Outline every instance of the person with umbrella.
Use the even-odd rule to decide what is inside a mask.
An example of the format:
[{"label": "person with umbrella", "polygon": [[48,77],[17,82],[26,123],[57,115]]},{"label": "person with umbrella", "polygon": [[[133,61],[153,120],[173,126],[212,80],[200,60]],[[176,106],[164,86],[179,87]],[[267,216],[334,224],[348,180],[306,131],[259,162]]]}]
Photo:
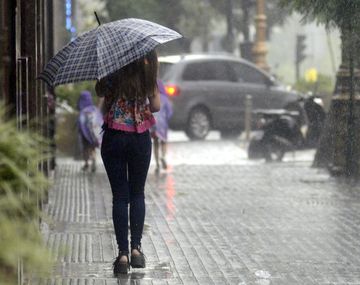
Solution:
[{"label": "person with umbrella", "polygon": [[[97,95],[105,97],[104,131],[101,148],[101,154],[108,177],[113,195],[113,221],[119,253],[113,265],[114,274],[127,273],[131,264],[132,268],[145,268],[145,259],[141,247],[141,243],[145,214],[144,188],[151,157],[151,139],[148,130],[156,123],[152,113],[158,111],[160,107],[160,98],[156,82],[158,65],[155,48],[159,45],[182,37],[179,33],[156,23],[140,19],[130,18],[104,24],[81,35],[69,43],[50,60],[39,77],[53,87],[57,85],[87,80],[97,80],[96,87]],[[131,252],[129,260],[128,227],[128,219],[130,220]],[[130,204],[130,218],[128,211],[128,204]]]},{"label": "person with umbrella", "polygon": [[[145,259],[141,247],[141,241],[144,223],[145,211],[144,188],[151,157],[151,140],[149,132],[150,127],[156,123],[152,113],[160,110],[160,98],[156,82],[157,72],[157,56],[155,51],[152,51],[145,56],[127,65],[115,73],[104,78],[97,82],[96,87],[97,95],[105,97],[104,134],[101,149],[101,154],[113,193],[113,213],[114,225],[119,251],[119,255],[114,263],[114,273],[127,273],[129,265],[135,268],[145,268]],[[128,203],[130,203],[131,259],[129,263],[128,250]]]}]

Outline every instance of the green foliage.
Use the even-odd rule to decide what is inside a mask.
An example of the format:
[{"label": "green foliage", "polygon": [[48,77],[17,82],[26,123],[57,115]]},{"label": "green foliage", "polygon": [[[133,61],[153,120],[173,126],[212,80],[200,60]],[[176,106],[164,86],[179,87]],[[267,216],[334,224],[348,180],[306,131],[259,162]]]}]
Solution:
[{"label": "green foliage", "polygon": [[[248,10],[249,16],[249,21],[248,25],[254,24],[256,13],[256,0],[243,0],[239,1],[232,1],[233,11],[241,11],[241,13],[234,13],[234,29],[240,32],[244,32],[244,30],[248,28],[244,26],[243,18],[244,14],[244,9]],[[280,0],[265,0],[266,9],[267,25],[267,36],[270,37],[271,31],[273,27],[278,26],[283,24],[286,18],[289,14],[289,9],[286,7],[279,7],[278,2]],[[209,0],[213,8],[217,10],[220,15],[225,16],[226,14],[226,7],[227,1]]]},{"label": "green foliage", "polygon": [[38,222],[41,214],[38,208],[39,200],[43,195],[49,185],[48,180],[38,168],[39,163],[44,157],[39,151],[40,146],[45,147],[45,141],[40,137],[29,132],[18,132],[14,121],[5,121],[4,108],[0,103],[0,218],[0,276],[1,284],[16,284],[17,278],[17,268],[19,260],[22,260],[25,272],[29,274],[34,268],[38,272],[45,272],[49,267],[49,255],[44,247],[38,227]]},{"label": "green foliage", "polygon": [[91,92],[93,97],[94,103],[96,103],[98,99],[95,92],[95,82],[91,81],[85,81],[83,82],[71,84],[63,85],[56,87],[55,92],[57,97],[60,101],[64,101],[68,102],[69,105],[75,109],[77,108],[77,102],[80,95],[81,91],[86,90],[90,91]]},{"label": "green foliage", "polygon": [[[110,21],[131,17],[143,18],[149,20],[154,21],[181,32],[185,38],[181,40],[177,41],[178,49],[184,48],[182,51],[186,51],[187,45],[194,38],[200,36],[203,42],[208,41],[209,34],[214,27],[213,19],[223,19],[225,22],[226,14],[226,7],[227,1],[209,0],[201,0],[197,1],[189,0],[124,0],[120,1],[116,0],[105,0]],[[275,25],[282,24],[288,13],[287,9],[281,9],[276,5],[278,0],[267,0],[268,27],[269,31]],[[234,29],[239,32],[243,32],[245,28],[242,20],[242,13],[233,13]],[[255,1],[249,0],[249,5],[250,21],[253,22],[256,10]],[[242,1],[233,1],[233,8],[237,11],[242,11]],[[172,47],[175,43],[171,43],[167,45]]]},{"label": "green foliage", "polygon": [[280,4],[289,8],[294,11],[296,11],[303,15],[304,20],[315,20],[318,22],[326,24],[329,27],[338,27],[341,33],[342,47],[342,65],[350,65],[350,59],[355,59],[355,65],[360,66],[360,62],[359,58],[360,54],[359,50],[360,42],[358,35],[360,31],[360,17],[358,16],[360,13],[360,1],[356,0],[288,0],[279,0]]},{"label": "green foliage", "polygon": [[360,27],[360,20],[358,16],[360,12],[360,1],[354,0],[286,0],[279,0],[280,4],[284,6],[290,7],[291,10],[296,11],[303,15],[304,19],[315,20],[324,23],[329,26],[335,26],[342,29],[350,24],[354,27]]},{"label": "green foliage", "polygon": [[267,31],[268,37],[270,37],[271,31],[272,28],[276,26],[282,26],[286,20],[286,19],[290,14],[290,9],[286,7],[279,7],[278,2],[280,0],[267,0],[266,3]]},{"label": "green foliage", "polygon": [[187,17],[181,17],[178,25],[179,29],[182,33],[188,37],[192,37],[200,36],[203,41],[210,41],[208,39],[211,29],[211,19],[218,17],[217,11],[210,5],[206,6],[202,1],[183,1],[182,2],[184,14]]},{"label": "green foliage", "polygon": [[103,0],[94,0],[90,1],[86,0],[76,0],[79,10],[78,8],[77,14],[77,18],[82,20],[77,23],[77,31],[78,33],[82,33],[94,28],[96,28],[98,25],[96,18],[94,14],[94,11],[96,11],[100,21],[102,23],[106,22],[107,18],[108,18],[108,14],[105,8],[105,1]]},{"label": "green foliage", "polygon": [[[105,0],[110,22],[111,21],[126,18],[140,18],[153,21],[178,31],[180,31],[179,23],[181,18],[184,14],[184,9],[182,5],[182,1],[176,0],[124,0],[120,1],[116,0]],[[188,47],[187,38],[191,38],[193,35],[186,35],[182,33],[185,37],[185,38],[166,44],[166,51],[175,52],[187,51]],[[193,21],[197,18],[189,18],[188,21]]]},{"label": "green foliage", "polygon": [[[78,112],[69,113],[65,113],[57,115],[57,130],[55,138],[58,151],[60,155],[71,156],[77,157],[79,151],[77,147],[78,143],[78,135],[77,124]],[[91,81],[86,81],[78,83],[63,85],[56,87],[55,91],[58,101],[65,101],[77,112],[77,104],[81,91],[86,90],[90,91],[92,95],[93,103],[96,105],[98,105],[100,98],[96,96],[95,87],[95,82]]]},{"label": "green foliage", "polygon": [[109,14],[109,18],[111,21],[126,18],[132,17],[141,18],[157,22],[157,23],[166,25],[171,28],[175,28],[177,23],[179,22],[180,17],[183,13],[183,8],[180,1],[176,0],[139,0],[135,1],[131,0],[125,0],[121,1],[115,0],[106,0],[106,6]]},{"label": "green foliage", "polygon": [[57,115],[57,129],[55,139],[57,148],[57,152],[58,156],[69,156],[73,157],[78,158],[80,150],[79,151],[78,132],[77,121],[79,113],[77,112],[69,113],[64,113]]},{"label": "green foliage", "polygon": [[325,95],[329,95],[333,93],[334,83],[332,78],[333,77],[322,74],[320,74],[319,73],[317,82],[313,83],[314,82],[308,82],[303,78],[302,78],[295,83],[294,88],[299,91],[303,93],[314,92]]}]

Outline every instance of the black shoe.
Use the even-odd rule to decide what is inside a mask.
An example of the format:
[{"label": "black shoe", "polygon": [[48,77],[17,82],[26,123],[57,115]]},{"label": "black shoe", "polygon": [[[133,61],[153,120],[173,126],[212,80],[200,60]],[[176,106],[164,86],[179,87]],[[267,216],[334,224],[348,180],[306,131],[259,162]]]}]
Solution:
[{"label": "black shoe", "polygon": [[[129,259],[128,254],[127,252],[120,252],[118,256],[114,262],[113,265],[113,269],[114,275],[123,274],[127,274],[129,269],[130,269]],[[122,256],[126,256],[127,257],[127,261],[126,262],[120,261],[120,260]]]},{"label": "black shoe", "polygon": [[142,251],[140,246],[139,246],[132,248],[132,252],[134,249],[136,250],[141,254],[137,255],[131,254],[131,261],[130,263],[131,267],[136,268],[145,268],[145,256],[143,252]]},{"label": "black shoe", "polygon": [[90,166],[86,163],[81,169],[83,171],[87,171],[89,167]]}]

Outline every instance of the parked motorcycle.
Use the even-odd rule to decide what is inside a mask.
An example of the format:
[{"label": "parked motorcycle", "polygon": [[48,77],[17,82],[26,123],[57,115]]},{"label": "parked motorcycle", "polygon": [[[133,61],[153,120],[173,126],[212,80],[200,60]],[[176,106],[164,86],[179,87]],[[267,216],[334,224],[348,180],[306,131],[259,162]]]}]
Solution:
[{"label": "parked motorcycle", "polygon": [[[308,96],[300,99],[297,105],[297,110],[258,110],[254,112],[257,118],[257,131],[250,141],[248,149],[248,158],[255,159],[265,158],[266,161],[281,161],[286,152],[307,148],[315,147],[319,141],[321,132],[325,119],[325,112],[318,97],[312,96]],[[307,132],[303,133],[303,123],[305,120]]]}]

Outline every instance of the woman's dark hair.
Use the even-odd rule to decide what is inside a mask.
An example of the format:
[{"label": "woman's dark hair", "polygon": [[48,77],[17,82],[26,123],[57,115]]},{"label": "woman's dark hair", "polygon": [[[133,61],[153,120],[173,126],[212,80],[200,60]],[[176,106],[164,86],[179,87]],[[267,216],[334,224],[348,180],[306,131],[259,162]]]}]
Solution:
[{"label": "woman's dark hair", "polygon": [[141,58],[125,66],[116,72],[102,79],[96,83],[96,91],[99,96],[105,96],[105,110],[108,111],[116,100],[122,98],[128,100],[134,100],[145,101],[147,97],[150,97],[154,95],[157,89],[157,84],[156,82],[158,70],[158,63],[156,51],[153,50]]}]

